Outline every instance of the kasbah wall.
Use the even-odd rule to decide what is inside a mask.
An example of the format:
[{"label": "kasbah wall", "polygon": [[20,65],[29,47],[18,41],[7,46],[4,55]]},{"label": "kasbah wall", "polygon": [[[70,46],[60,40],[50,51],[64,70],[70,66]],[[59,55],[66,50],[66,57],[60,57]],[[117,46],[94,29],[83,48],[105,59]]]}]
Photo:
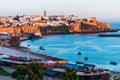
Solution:
[{"label": "kasbah wall", "polygon": [[32,33],[39,32],[40,31],[38,26],[31,26],[25,25],[21,27],[9,28],[0,28],[0,32],[15,33],[17,33],[17,34],[21,33],[22,30],[24,33]]}]

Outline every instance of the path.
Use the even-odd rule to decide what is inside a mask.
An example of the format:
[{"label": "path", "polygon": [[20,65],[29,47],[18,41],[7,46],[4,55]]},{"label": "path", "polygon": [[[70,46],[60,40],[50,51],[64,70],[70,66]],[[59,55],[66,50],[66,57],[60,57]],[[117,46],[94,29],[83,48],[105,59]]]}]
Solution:
[{"label": "path", "polygon": [[6,76],[0,75],[0,80],[17,80],[8,76]]}]

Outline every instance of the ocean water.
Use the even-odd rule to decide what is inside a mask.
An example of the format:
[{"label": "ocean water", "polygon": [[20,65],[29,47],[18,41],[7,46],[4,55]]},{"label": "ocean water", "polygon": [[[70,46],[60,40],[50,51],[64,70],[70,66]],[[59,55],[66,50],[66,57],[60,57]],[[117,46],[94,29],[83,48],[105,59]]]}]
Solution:
[{"label": "ocean water", "polygon": [[[89,64],[93,64],[100,68],[108,69],[113,71],[117,71],[120,72],[120,37],[98,37],[97,34],[72,34],[68,35],[57,35],[47,36],[41,39],[32,41],[33,40],[28,40],[21,43],[21,46],[23,46],[27,47],[28,44],[30,44],[31,51],[48,55],[61,58],[64,59],[69,60],[69,62],[73,62],[73,63],[77,61],[84,61],[84,62]],[[111,26],[114,28],[120,28],[120,25],[118,24],[112,24]],[[111,61],[117,62],[117,65],[111,65],[110,62]],[[39,50],[39,46],[44,46],[45,50]],[[84,57],[88,57],[88,61],[87,59],[85,62]],[[78,55],[78,52],[81,52],[81,55]],[[114,33],[120,33],[120,32],[111,32]]]}]

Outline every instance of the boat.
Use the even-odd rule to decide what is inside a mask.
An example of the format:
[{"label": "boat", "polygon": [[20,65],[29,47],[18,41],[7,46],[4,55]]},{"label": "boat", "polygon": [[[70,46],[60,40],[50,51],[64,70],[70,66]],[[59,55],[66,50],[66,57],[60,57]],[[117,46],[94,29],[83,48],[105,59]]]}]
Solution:
[{"label": "boat", "polygon": [[115,65],[117,65],[117,62],[115,62],[111,61],[110,64]]},{"label": "boat", "polygon": [[88,57],[85,57],[84,60],[88,60]]},{"label": "boat", "polygon": [[30,47],[29,43],[27,46]]},{"label": "boat", "polygon": [[81,55],[81,52],[78,52],[78,55]]},{"label": "boat", "polygon": [[42,45],[41,47],[40,45],[39,49],[41,50],[45,50]]}]

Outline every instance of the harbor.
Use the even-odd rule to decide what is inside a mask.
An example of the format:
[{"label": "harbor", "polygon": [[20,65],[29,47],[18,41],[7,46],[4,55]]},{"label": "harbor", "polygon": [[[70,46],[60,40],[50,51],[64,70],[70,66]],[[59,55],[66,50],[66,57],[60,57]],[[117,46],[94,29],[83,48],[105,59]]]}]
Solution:
[{"label": "harbor", "polygon": [[[31,51],[34,52],[40,52],[47,55],[56,57],[64,59],[69,61],[70,62],[75,63],[76,61],[81,62],[79,61],[84,61],[85,63],[92,64],[96,65],[98,68],[102,68],[107,69],[112,71],[116,71],[118,72],[120,71],[119,66],[120,66],[119,59],[119,48],[118,44],[119,38],[115,37],[103,37],[103,38],[96,36],[100,33],[96,34],[86,34],[81,35],[77,34],[78,35],[73,34],[65,35],[58,35],[46,36],[46,37],[39,40],[33,41],[29,40],[22,42],[21,41],[21,46],[23,46],[27,47],[28,44],[30,44]],[[44,46],[45,50],[41,50],[39,51],[39,46]],[[109,63],[111,62],[115,62],[116,65],[112,64]],[[119,32],[114,32],[115,34],[119,34]],[[103,47],[104,44],[104,49]],[[106,44],[108,45],[105,45]]]}]

